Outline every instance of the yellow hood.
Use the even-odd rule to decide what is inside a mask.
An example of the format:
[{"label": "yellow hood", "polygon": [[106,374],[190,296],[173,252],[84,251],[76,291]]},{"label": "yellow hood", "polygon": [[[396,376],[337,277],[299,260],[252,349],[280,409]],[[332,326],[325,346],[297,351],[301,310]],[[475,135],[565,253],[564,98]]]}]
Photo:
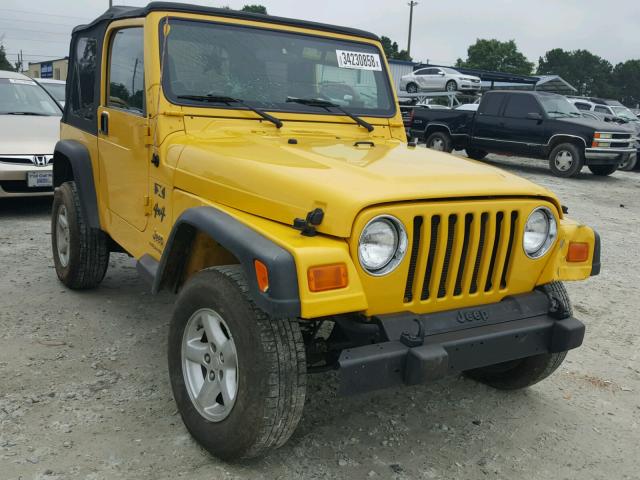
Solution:
[{"label": "yellow hood", "polygon": [[375,146],[355,146],[352,139],[298,137],[298,144],[289,144],[287,136],[244,135],[212,139],[185,137],[184,148],[176,166],[175,187],[215,202],[290,225],[296,217],[304,218],[308,212],[318,207],[324,210],[325,218],[318,230],[323,233],[343,237],[350,237],[353,222],[358,213],[369,206],[406,201],[476,197],[526,196],[549,199],[558,207],[558,201],[548,190],[526,180],[485,164],[422,148],[413,148],[394,140],[375,139]]}]

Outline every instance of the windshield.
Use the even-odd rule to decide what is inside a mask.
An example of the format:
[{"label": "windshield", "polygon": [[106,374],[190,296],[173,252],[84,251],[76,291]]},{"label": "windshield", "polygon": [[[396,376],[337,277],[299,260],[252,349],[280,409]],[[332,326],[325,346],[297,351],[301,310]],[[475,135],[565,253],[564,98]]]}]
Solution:
[{"label": "windshield", "polygon": [[565,97],[558,95],[540,95],[539,98],[547,115],[552,118],[573,117],[578,117],[582,116],[579,110],[570,102]]},{"label": "windshield", "polygon": [[634,115],[632,111],[625,107],[620,107],[612,106],[611,108],[617,116],[626,120],[633,121],[638,121],[638,116]]},{"label": "windshield", "polygon": [[60,108],[50,96],[37,84],[33,80],[28,80],[8,78],[0,78],[0,114],[18,114],[56,116],[60,116],[62,112]]},{"label": "windshield", "polygon": [[41,83],[42,86],[59,102],[65,102],[65,84]]},{"label": "windshield", "polygon": [[[179,97],[208,95],[231,97],[255,108],[274,111],[287,111],[323,114],[328,112],[315,106],[291,102],[287,98],[322,99],[337,105],[354,114],[390,117],[396,112],[381,54],[377,48],[367,44],[254,28],[185,20],[170,20],[170,30],[166,42],[167,50],[165,60],[163,85],[165,94],[173,103],[203,106],[202,102]],[[215,108],[243,108],[239,103],[231,104],[215,104]]]}]

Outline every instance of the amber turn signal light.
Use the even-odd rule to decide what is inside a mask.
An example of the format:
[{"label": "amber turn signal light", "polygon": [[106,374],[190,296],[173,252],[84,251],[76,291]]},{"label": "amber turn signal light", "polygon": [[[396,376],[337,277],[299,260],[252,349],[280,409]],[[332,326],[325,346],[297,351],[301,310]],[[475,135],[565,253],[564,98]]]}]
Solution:
[{"label": "amber turn signal light", "polygon": [[268,270],[265,264],[259,260],[254,260],[254,264],[258,286],[261,292],[266,292],[269,287],[269,283]]},{"label": "amber turn signal light", "polygon": [[589,243],[574,242],[570,242],[568,250],[567,257],[566,257],[568,262],[583,262],[588,260],[589,252]]},{"label": "amber turn signal light", "polygon": [[308,273],[308,282],[310,291],[314,292],[318,292],[343,288],[348,285],[348,273],[346,265],[342,263],[341,264],[337,264],[318,266],[309,268]]}]

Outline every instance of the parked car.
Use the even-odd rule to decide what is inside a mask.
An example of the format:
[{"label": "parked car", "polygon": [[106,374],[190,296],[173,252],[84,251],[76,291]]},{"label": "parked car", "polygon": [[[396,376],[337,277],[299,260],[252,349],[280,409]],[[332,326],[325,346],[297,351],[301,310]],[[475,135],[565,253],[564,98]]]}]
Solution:
[{"label": "parked car", "polygon": [[473,111],[473,112],[477,111],[479,107],[479,103],[471,103],[469,104],[463,104],[456,107],[455,106],[455,110],[464,111]]},{"label": "parked car", "polygon": [[483,95],[477,112],[455,110],[449,111],[415,110],[410,128],[410,137],[422,139],[429,148],[450,152],[465,149],[470,158],[481,159],[490,153],[516,154],[521,156],[548,159],[551,171],[557,176],[566,177],[577,175],[585,164],[596,175],[611,175],[625,156],[635,153],[635,133],[627,127],[585,118],[565,97],[552,93],[529,91],[491,91]]},{"label": "parked car", "polygon": [[589,111],[603,115],[618,118],[627,122],[635,122],[640,123],[640,119],[628,108],[617,101],[613,100],[607,100],[590,97],[568,97],[568,100],[576,106],[576,108],[582,111]]},{"label": "parked car", "polygon": [[65,95],[66,83],[65,81],[45,78],[34,78],[39,84],[43,86],[48,93],[52,95],[55,100],[64,108],[65,102]]},{"label": "parked car", "polygon": [[[335,370],[341,395],[394,386],[426,384],[456,371],[498,389],[519,390],[543,380],[560,366],[569,350],[581,345],[586,327],[574,316],[562,280],[584,280],[600,272],[600,240],[594,229],[566,218],[559,199],[547,189],[493,167],[407,144],[380,40],[372,33],[313,22],[167,2],[153,2],[142,8],[114,7],[93,22],[73,29],[69,62],[69,92],[53,166],[56,190],[52,210],[52,256],[58,278],[70,289],[96,288],[108,270],[110,250],[129,252],[153,293],[163,290],[178,294],[165,346],[155,343],[147,348],[167,351],[172,394],[188,431],[211,453],[227,460],[257,456],[286,443],[302,417],[305,400],[314,401],[315,389],[306,391],[307,374]],[[328,76],[350,88],[367,81],[375,95],[365,100],[344,94],[341,105],[317,97]],[[398,412],[397,403],[372,407]],[[444,110],[417,109],[426,113],[469,113]],[[149,328],[165,318],[144,319]]]},{"label": "parked car", "polygon": [[7,197],[49,195],[53,194],[52,163],[54,148],[60,134],[60,120],[62,113],[60,106],[53,99],[40,85],[30,78],[19,73],[8,71],[0,71],[0,198]]},{"label": "parked car", "polygon": [[410,74],[401,77],[400,85],[400,89],[409,93],[417,93],[420,91],[441,91],[454,92],[458,91],[475,93],[480,91],[481,87],[481,78],[462,74],[454,69],[443,67],[427,67],[415,71]]}]

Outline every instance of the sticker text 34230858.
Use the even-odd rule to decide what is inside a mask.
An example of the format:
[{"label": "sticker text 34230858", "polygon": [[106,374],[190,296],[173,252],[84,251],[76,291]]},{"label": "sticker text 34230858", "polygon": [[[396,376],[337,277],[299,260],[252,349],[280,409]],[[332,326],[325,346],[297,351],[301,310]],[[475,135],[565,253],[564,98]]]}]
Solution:
[{"label": "sticker text 34230858", "polygon": [[374,70],[381,71],[382,67],[379,54],[375,54],[350,51],[336,50],[336,53],[339,67],[344,68],[368,70]]}]

